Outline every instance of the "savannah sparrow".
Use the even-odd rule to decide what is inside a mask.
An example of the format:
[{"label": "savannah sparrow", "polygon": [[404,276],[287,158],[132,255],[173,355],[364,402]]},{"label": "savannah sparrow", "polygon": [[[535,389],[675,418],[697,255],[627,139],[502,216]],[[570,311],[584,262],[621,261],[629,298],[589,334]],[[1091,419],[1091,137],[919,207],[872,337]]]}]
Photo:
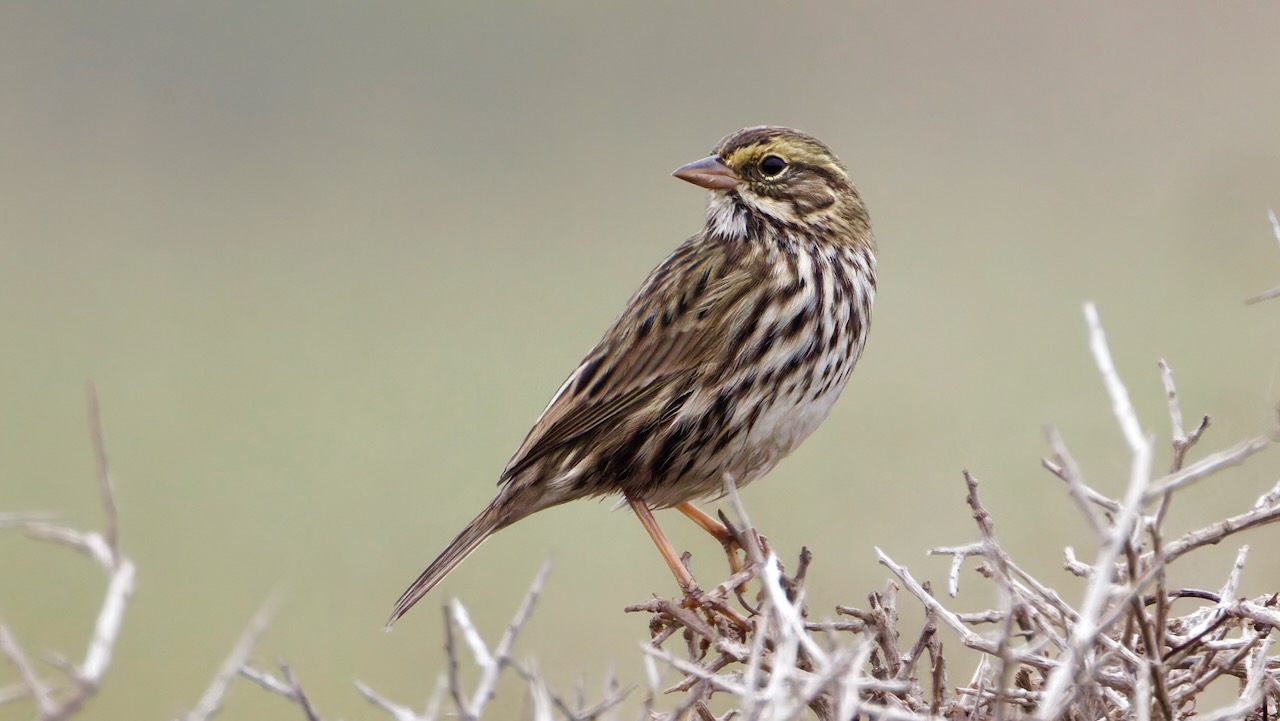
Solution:
[{"label": "savannah sparrow", "polygon": [[651,509],[676,508],[725,543],[727,529],[690,502],[721,495],[726,474],[740,487],[762,477],[818,427],[840,395],[865,344],[875,291],[875,249],[866,209],[843,164],[822,142],[802,132],[782,127],[754,127],[731,134],[718,143],[710,156],[676,169],[675,176],[711,191],[705,226],[653,270],[600,341],[562,385],[502,473],[499,492],[401,596],[388,623],[392,624],[493,533],[545,508],[581,498],[620,494],[631,507],[687,592],[695,582],[654,520]]}]

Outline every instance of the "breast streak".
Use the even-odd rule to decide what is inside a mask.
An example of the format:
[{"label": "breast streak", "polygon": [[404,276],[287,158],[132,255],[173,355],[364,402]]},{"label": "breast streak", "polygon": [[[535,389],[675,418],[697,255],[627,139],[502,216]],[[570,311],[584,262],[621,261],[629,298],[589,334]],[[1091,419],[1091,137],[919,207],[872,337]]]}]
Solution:
[{"label": "breast streak", "polygon": [[[701,457],[690,464],[682,485],[686,492],[681,498],[666,498],[660,490],[649,500],[657,506],[673,505],[697,497],[717,496],[722,492],[724,473],[731,473],[739,488],[767,474],[779,461],[797,448],[824,420],[839,397],[862,350],[867,324],[851,322],[855,306],[869,306],[869,289],[860,283],[843,284],[832,282],[833,273],[855,273],[852,262],[833,253],[818,261],[825,266],[825,282],[815,281],[814,274],[821,271],[802,259],[795,268],[805,279],[804,288],[789,303],[765,315],[746,349],[771,335],[778,339],[769,346],[760,361],[737,369],[731,385],[739,385],[750,375],[755,374],[754,392],[743,394],[717,432],[731,434],[734,441],[716,452],[707,452],[717,444],[702,444]],[[783,340],[784,333],[778,332],[798,316],[807,312],[817,321],[811,330]],[[692,399],[685,411],[707,407],[709,399]],[[794,371],[787,373],[788,363],[800,359]],[[764,379],[765,368],[774,370],[770,378]],[[851,285],[853,293],[841,290]],[[697,486],[699,493],[687,493]]]},{"label": "breast streak", "polygon": [[[845,358],[849,329],[850,298],[838,297],[837,283],[832,281],[833,258],[826,256],[817,261],[824,267],[816,268],[806,255],[796,270],[806,278],[805,291],[798,297],[790,312],[777,321],[784,324],[797,314],[810,310],[818,320],[814,332],[801,334],[788,343],[780,343],[770,352],[769,363],[774,368],[784,368],[796,358],[802,358],[799,368],[789,376],[783,376],[776,386],[776,400],[762,412],[749,436],[739,471],[742,486],[768,473],[776,463],[796,449],[825,419],[842,391],[856,358]],[[829,280],[817,283],[813,276],[821,272]]]}]

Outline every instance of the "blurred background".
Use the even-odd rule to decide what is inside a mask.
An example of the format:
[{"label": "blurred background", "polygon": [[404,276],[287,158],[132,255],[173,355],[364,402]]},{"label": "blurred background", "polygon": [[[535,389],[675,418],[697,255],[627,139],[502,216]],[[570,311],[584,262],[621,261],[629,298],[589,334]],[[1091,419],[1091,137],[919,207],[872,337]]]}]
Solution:
[{"label": "blurred background", "polygon": [[[639,524],[604,502],[554,508],[497,535],[395,629],[381,632],[393,600],[492,494],[498,473],[546,402],[654,264],[701,225],[705,193],[668,175],[745,124],[791,124],[821,137],[848,163],[868,202],[880,245],[881,291],[867,354],[830,419],[793,458],[743,494],[754,521],[786,559],[811,547],[814,617],[884,585],[874,545],[942,588],[948,564],[925,549],[975,540],[960,469],[976,473],[1006,548],[1073,600],[1081,585],[1060,570],[1063,544],[1093,552],[1061,484],[1039,468],[1045,423],[1057,424],[1093,485],[1120,494],[1129,458],[1087,349],[1081,303],[1097,301],[1121,373],[1166,466],[1169,426],[1155,361],[1169,358],[1189,417],[1215,417],[1194,458],[1273,427],[1280,372],[1280,301],[1247,308],[1242,299],[1280,283],[1280,254],[1265,213],[1280,204],[1280,5],[1139,2],[1092,9],[1007,2],[914,4],[592,3],[119,3],[4,3],[0,20],[0,510],[54,509],[79,526],[101,523],[82,386],[97,382],[119,497],[123,542],[141,570],[113,667],[84,718],[165,718],[191,707],[260,602],[277,587],[284,598],[256,659],[287,658],[326,717],[376,717],[349,684],[357,677],[402,703],[419,704],[443,667],[440,604],[456,594],[493,641],[544,559],[555,561],[544,598],[518,646],[563,690],[580,675],[594,688],[612,663],[624,680],[640,681],[645,620],[620,609],[676,588]],[[104,587],[101,573],[81,558],[10,534],[0,536],[0,614],[30,649],[81,653]],[[1247,508],[1280,474],[1274,453],[1180,496],[1169,527],[1182,532]],[[658,518],[708,579],[723,573],[719,547],[675,513]],[[1260,530],[1242,593],[1280,590],[1276,529]],[[1203,550],[1177,570],[1180,583],[1218,588],[1236,549]],[[242,683],[231,690],[226,717],[293,716],[282,700]],[[982,582],[969,570],[957,608],[985,608]],[[497,702],[514,716],[527,702],[507,686]],[[0,707],[0,719],[29,717],[22,704]]]}]

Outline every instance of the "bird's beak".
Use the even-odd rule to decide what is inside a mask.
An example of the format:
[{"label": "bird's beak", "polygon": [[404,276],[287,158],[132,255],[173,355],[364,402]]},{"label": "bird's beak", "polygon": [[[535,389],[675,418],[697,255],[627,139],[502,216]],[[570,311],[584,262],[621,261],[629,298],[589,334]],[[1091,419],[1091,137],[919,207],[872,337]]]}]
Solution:
[{"label": "bird's beak", "polygon": [[683,166],[673,172],[673,176],[707,189],[714,190],[725,190],[737,187],[741,181],[732,170],[722,162],[718,156],[713,155]]}]

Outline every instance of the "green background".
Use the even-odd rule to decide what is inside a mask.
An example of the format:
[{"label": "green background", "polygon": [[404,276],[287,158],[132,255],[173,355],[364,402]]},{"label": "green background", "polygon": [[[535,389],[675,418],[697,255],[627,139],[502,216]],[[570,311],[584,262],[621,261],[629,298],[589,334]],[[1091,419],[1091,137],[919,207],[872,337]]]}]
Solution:
[{"label": "green background", "polygon": [[[277,586],[284,599],[255,659],[288,658],[326,717],[379,718],[347,683],[357,676],[398,701],[417,705],[442,669],[440,603],[457,594],[493,640],[544,558],[556,563],[543,601],[519,645],[562,690],[581,673],[594,688],[610,663],[638,682],[645,620],[620,609],[675,587],[638,523],[603,502],[551,509],[499,534],[388,635],[381,626],[398,593],[492,495],[497,474],[545,403],[651,267],[701,224],[705,193],[667,175],[744,124],[791,124],[825,139],[849,165],[868,202],[880,245],[880,293],[867,353],[832,417],[793,458],[743,494],[756,523],[785,557],[811,547],[814,616],[884,584],[874,545],[942,588],[948,563],[923,551],[976,539],[959,470],[976,473],[1006,547],[1071,600],[1082,587],[1060,570],[1063,544],[1091,558],[1093,547],[1060,483],[1039,468],[1045,423],[1058,424],[1092,484],[1119,495],[1129,456],[1087,350],[1081,303],[1097,301],[1121,372],[1167,465],[1168,422],[1155,361],[1165,355],[1176,371],[1188,417],[1212,412],[1216,422],[1197,455],[1273,426],[1280,358],[1280,302],[1245,308],[1242,299],[1280,283],[1280,256],[1265,211],[1280,204],[1280,7],[1273,3],[1064,5],[1008,3],[684,3],[580,4],[251,2],[10,3],[0,6],[0,509],[57,509],[78,526],[99,524],[82,384],[97,381],[119,493],[123,542],[141,570],[113,667],[84,718],[168,718],[192,706],[256,607]],[[0,536],[0,614],[33,652],[60,649],[78,658],[101,597],[102,575],[82,559],[9,533]],[[1245,509],[1276,480],[1280,465],[1272,454],[1179,496],[1169,527],[1183,531]],[[1276,529],[1256,531],[1242,594],[1280,589]],[[707,578],[723,571],[718,547],[684,519],[663,512],[658,518]],[[1218,588],[1236,551],[1233,543],[1180,561],[1174,583]],[[225,717],[295,717],[283,701],[238,681]],[[956,607],[974,611],[989,599],[969,570]],[[515,687],[504,686],[497,709],[509,717],[527,704]],[[29,717],[28,705],[0,706],[0,719]]]}]

